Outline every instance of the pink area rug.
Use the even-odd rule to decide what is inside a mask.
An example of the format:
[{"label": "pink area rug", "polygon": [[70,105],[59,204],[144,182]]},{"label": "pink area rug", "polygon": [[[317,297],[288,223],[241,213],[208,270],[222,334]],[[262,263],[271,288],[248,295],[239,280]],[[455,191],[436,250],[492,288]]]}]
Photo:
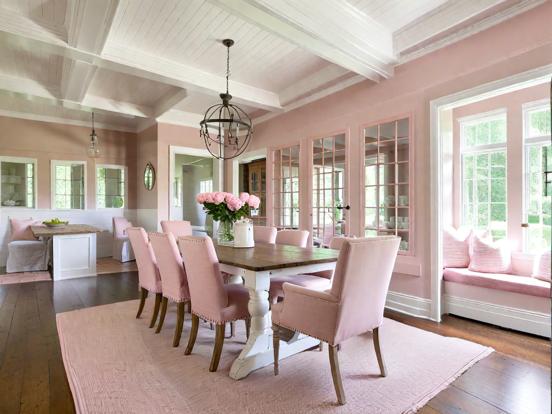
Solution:
[{"label": "pink area rug", "polygon": [[21,273],[12,273],[8,274],[0,275],[0,285],[11,284],[25,283],[41,281],[51,281],[52,279],[48,272],[23,272]]},{"label": "pink area rug", "polygon": [[63,358],[78,413],[283,413],[413,413],[474,364],[491,353],[493,349],[460,339],[444,337],[387,319],[381,330],[382,347],[388,370],[387,378],[380,378],[377,363],[370,335],[360,336],[344,343],[339,355],[347,402],[345,406],[337,406],[327,352],[309,351],[281,360],[279,376],[274,377],[272,365],[257,371],[238,382],[228,376],[229,368],[245,343],[244,325],[239,322],[236,337],[226,340],[218,372],[209,374],[208,369],[215,333],[202,323],[192,356],[183,355],[191,324],[187,318],[179,349],[172,347],[172,336],[176,317],[174,309],[169,310],[163,331],[157,335],[147,327],[152,304],[148,303],[141,319],[135,319],[138,301],[129,301],[57,314],[57,323]]}]

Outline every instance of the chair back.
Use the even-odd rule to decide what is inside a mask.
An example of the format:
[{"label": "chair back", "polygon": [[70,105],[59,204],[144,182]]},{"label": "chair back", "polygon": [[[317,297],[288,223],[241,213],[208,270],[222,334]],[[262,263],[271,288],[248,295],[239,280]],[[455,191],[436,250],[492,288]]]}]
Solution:
[{"label": "chair back", "polygon": [[136,258],[140,286],[152,292],[158,293],[161,292],[161,286],[159,272],[155,256],[150,243],[149,243],[146,231],[140,227],[128,227],[126,231]]},{"label": "chair back", "polygon": [[276,239],[277,231],[276,227],[262,226],[254,226],[254,241],[261,243],[267,243],[274,244]]},{"label": "chair back", "polygon": [[212,321],[219,321],[222,309],[228,306],[228,296],[224,288],[222,276],[219,269],[219,264],[216,252],[212,241],[210,237],[186,236],[178,239],[178,245],[183,258],[184,264],[186,270],[192,305],[192,312],[199,316]]},{"label": "chair back", "polygon": [[300,247],[306,247],[309,235],[309,231],[299,230],[282,230],[277,232],[275,243],[277,244],[297,246]]},{"label": "chair back", "polygon": [[339,308],[336,327],[336,341],[338,342],[371,330],[381,325],[382,321],[386,298],[401,238],[394,236],[379,237],[352,239],[347,239],[343,243],[338,259],[332,282],[331,294],[339,300]]},{"label": "chair back", "polygon": [[131,227],[132,227],[132,223],[128,221],[125,217],[113,217],[112,221],[113,225],[113,236],[115,239],[119,239],[126,238],[126,230]]},{"label": "chair back", "polygon": [[164,296],[176,302],[181,302],[190,299],[187,277],[181,256],[174,236],[170,233],[167,234],[155,232],[149,234],[150,241],[154,254],[156,258],[163,289],[163,296]]},{"label": "chair back", "polygon": [[335,236],[337,237],[333,237],[329,243],[329,248],[332,249],[337,250],[341,250],[342,247],[345,241],[350,239],[344,236]]},{"label": "chair back", "polygon": [[191,224],[189,221],[179,220],[170,221],[168,220],[161,221],[161,226],[164,233],[172,233],[176,241],[179,237],[190,236],[193,234]]}]

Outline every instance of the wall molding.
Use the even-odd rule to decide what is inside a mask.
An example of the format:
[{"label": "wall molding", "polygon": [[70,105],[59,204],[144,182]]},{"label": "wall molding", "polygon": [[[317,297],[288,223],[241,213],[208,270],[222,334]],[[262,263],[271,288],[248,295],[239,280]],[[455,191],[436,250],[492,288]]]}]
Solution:
[{"label": "wall molding", "polygon": [[516,308],[448,295],[444,295],[444,306],[445,312],[507,328],[512,329],[550,338],[551,336],[551,315],[543,313]]},{"label": "wall molding", "polygon": [[427,319],[431,319],[431,301],[432,300],[415,296],[397,292],[389,291],[387,296],[385,308],[412,316]]}]

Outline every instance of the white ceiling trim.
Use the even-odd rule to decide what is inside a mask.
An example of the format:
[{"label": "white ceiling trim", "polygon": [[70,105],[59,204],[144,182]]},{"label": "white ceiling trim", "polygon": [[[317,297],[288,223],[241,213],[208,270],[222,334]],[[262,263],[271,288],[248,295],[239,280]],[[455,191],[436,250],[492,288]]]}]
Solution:
[{"label": "white ceiling trim", "polygon": [[[111,28],[118,4],[118,0],[76,0],[68,4],[66,21],[68,36],[68,44],[72,47],[98,54],[102,51]],[[88,63],[72,60],[65,58],[63,64],[61,83],[61,93],[63,98],[79,102],[83,100],[96,72],[96,67]]]},{"label": "white ceiling trim", "polygon": [[158,118],[177,105],[187,98],[188,94],[185,89],[181,89],[174,92],[170,92],[156,103],[153,110],[153,117]]},{"label": "white ceiling trim", "polygon": [[[86,121],[74,120],[65,118],[48,116],[29,112],[20,112],[4,110],[0,109],[0,116],[22,119],[45,122],[86,127],[92,128],[90,121]],[[95,122],[95,126],[100,129],[112,130],[117,131],[136,133],[136,128],[124,127],[119,125]]]},{"label": "white ceiling trim", "polygon": [[[46,29],[42,29],[43,35],[36,35],[36,30],[31,32],[26,31],[21,27],[16,30],[3,22],[0,15],[0,41],[17,45],[21,48],[26,48],[30,50],[41,49],[49,53],[58,55],[106,69],[128,74],[171,85],[212,95],[217,95],[225,90],[226,77],[220,76],[139,51],[112,44],[106,45],[101,56],[97,54],[69,46],[64,42],[52,39],[44,34]],[[281,106],[277,93],[230,80],[230,91],[235,101],[268,110],[280,110]],[[22,20],[32,21],[19,15]]]},{"label": "white ceiling trim", "polygon": [[[328,0],[290,2],[283,0],[207,0],[212,3],[247,21],[288,41],[320,57],[377,82],[382,77],[392,77],[394,60],[391,34],[377,22],[367,16],[356,13],[353,8],[343,7],[347,4]],[[347,26],[338,24],[338,21],[347,22]]]},{"label": "white ceiling trim", "polygon": [[[332,86],[297,101],[289,105],[285,106],[283,112],[288,112],[318,100],[361,82],[366,81],[366,79],[359,75],[353,77],[340,82]],[[274,113],[268,113],[252,120],[253,124],[254,125],[262,123],[281,115],[281,113]]]},{"label": "white ceiling trim", "polygon": [[[435,27],[432,34],[426,32],[424,36],[416,43],[410,42],[410,36],[414,36],[417,28],[426,26],[429,27],[431,22],[426,22],[424,16],[412,24],[397,32],[395,37],[399,56],[399,65],[415,59],[444,47],[448,46],[514,17],[544,3],[547,0],[523,0],[513,5],[510,5],[504,9],[496,12],[487,17],[478,20],[476,15],[471,14],[475,21],[465,26],[451,22],[442,25],[440,29]],[[459,26],[457,30],[452,30],[452,33],[441,38],[437,38],[439,34],[451,28],[451,26]],[[489,0],[484,0],[480,3],[476,0],[472,0],[483,6],[480,11],[481,13],[493,6],[488,6]],[[445,7],[451,7],[450,3],[463,5],[465,3],[455,3],[450,1],[445,4],[443,13],[447,13],[450,11]],[[471,8],[464,11],[461,7],[458,11],[460,17]],[[426,44],[420,47],[415,47],[425,40],[427,40]],[[494,3],[504,3],[504,0],[491,2]],[[469,16],[461,19],[462,21],[469,20]],[[433,19],[434,15],[430,13],[429,18]],[[437,27],[439,20],[437,16],[436,21]],[[437,39],[431,41],[432,36]],[[398,45],[402,45],[402,51]]]}]

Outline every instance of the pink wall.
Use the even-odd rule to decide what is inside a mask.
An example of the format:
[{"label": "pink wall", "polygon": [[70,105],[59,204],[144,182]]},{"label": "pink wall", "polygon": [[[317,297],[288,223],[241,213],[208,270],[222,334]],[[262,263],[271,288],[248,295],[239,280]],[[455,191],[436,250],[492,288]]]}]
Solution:
[{"label": "pink wall", "polygon": [[549,84],[542,84],[456,108],[453,111],[454,184],[453,224],[458,227],[461,223],[461,168],[460,145],[460,127],[459,118],[470,116],[501,109],[505,109],[507,116],[507,152],[508,156],[507,169],[508,226],[507,233],[510,240],[514,242],[518,249],[522,248],[523,235],[521,225],[523,217],[523,199],[521,195],[523,187],[523,175],[522,171],[523,155],[523,117],[522,104],[549,98]]},{"label": "pink wall", "polygon": [[[429,141],[429,101],[488,82],[552,63],[552,25],[549,20],[552,13],[552,2],[547,2],[539,7],[462,41],[397,67],[393,78],[375,84],[367,81],[257,125],[249,150],[301,143],[303,167],[301,173],[303,178],[307,177],[305,158],[310,138],[341,130],[346,131],[350,140],[349,152],[350,178],[351,190],[349,194],[351,232],[361,234],[361,200],[362,177],[361,125],[407,113],[413,115],[415,162],[414,171],[416,182],[414,199],[415,209],[415,257],[401,257],[402,262],[421,266],[421,277],[395,274],[392,283],[392,290],[423,297],[430,297],[429,263],[430,259]],[[302,206],[307,198],[308,180],[302,179]],[[231,183],[231,163],[226,163],[226,184]],[[308,219],[309,209],[301,208],[301,220],[304,224]],[[267,182],[271,184],[272,172],[269,168]]]},{"label": "pink wall", "polygon": [[33,158],[37,159],[37,209],[51,209],[51,160],[87,161],[87,209],[96,209],[95,190],[95,164],[112,164],[123,165],[128,168],[128,208],[136,208],[136,135],[132,133],[100,129],[96,129],[99,139],[101,151],[101,157],[97,159],[89,159],[86,152],[89,142],[90,128],[62,124],[5,117],[0,117],[0,155]]},{"label": "pink wall", "polygon": [[137,194],[137,209],[157,209],[158,176],[156,179],[156,183],[153,189],[149,191],[146,189],[143,183],[143,176],[146,165],[149,161],[153,165],[157,173],[158,168],[157,151],[157,132],[158,126],[156,124],[138,133],[136,142],[137,152],[136,168]]}]

